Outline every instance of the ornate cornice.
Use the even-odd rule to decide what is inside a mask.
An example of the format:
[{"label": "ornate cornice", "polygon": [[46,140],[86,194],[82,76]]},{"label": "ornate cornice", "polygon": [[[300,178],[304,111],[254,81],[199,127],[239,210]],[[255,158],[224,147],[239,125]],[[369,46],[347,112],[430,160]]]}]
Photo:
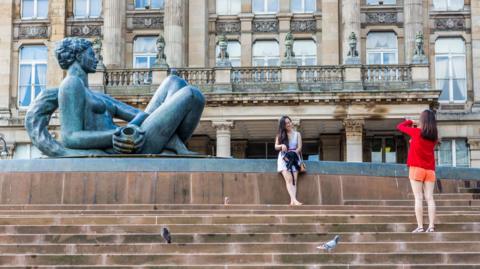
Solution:
[{"label": "ornate cornice", "polygon": [[434,26],[435,24],[435,30],[451,31],[460,30],[464,30],[466,27],[466,23],[464,18],[436,18],[435,21]]},{"label": "ornate cornice", "polygon": [[19,39],[48,39],[50,35],[50,31],[48,23],[30,24],[23,23],[21,24],[15,25],[14,32],[14,39],[18,40]]},{"label": "ornate cornice", "polygon": [[253,31],[256,32],[278,32],[279,28],[279,24],[277,20],[276,19],[274,20],[254,20],[253,23]]},{"label": "ornate cornice", "polygon": [[362,119],[345,119],[344,118],[343,123],[347,137],[350,136],[361,136],[363,132],[364,120]]},{"label": "ornate cornice", "polygon": [[368,24],[394,24],[398,23],[397,12],[368,12],[366,13],[365,14],[365,22]]},{"label": "ornate cornice", "polygon": [[316,32],[317,28],[317,24],[316,20],[312,20],[292,20],[290,24],[290,30],[293,32]]},{"label": "ornate cornice", "polygon": [[237,34],[241,32],[241,23],[237,21],[217,21],[215,26],[217,34]]}]

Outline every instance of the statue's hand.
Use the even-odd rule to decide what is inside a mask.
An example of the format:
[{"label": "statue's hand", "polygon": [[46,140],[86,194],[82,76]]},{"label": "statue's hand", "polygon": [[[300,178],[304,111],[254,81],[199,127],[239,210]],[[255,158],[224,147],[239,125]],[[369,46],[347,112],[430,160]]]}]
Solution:
[{"label": "statue's hand", "polygon": [[114,150],[119,153],[124,154],[131,154],[140,151],[143,146],[145,139],[145,135],[144,137],[145,132],[140,127],[133,125],[128,125],[124,127],[119,127],[115,132],[112,137],[113,145]]}]

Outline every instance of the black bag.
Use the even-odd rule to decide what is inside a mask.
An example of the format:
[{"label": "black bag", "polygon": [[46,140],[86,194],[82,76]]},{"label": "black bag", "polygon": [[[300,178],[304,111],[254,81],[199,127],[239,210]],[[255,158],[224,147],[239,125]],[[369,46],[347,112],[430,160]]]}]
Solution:
[{"label": "black bag", "polygon": [[292,175],[293,185],[295,185],[295,181],[293,171],[293,167],[295,167],[297,171],[300,171],[299,158],[297,153],[293,151],[289,151],[284,154],[283,159],[286,163],[287,170],[291,172]]}]

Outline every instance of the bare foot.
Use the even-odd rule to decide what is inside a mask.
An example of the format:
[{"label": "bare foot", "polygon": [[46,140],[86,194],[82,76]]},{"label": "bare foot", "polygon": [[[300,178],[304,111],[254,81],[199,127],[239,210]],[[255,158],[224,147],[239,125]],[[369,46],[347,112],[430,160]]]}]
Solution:
[{"label": "bare foot", "polygon": [[290,204],[293,205],[297,205],[295,206],[302,205],[304,204],[298,201],[294,201]]}]

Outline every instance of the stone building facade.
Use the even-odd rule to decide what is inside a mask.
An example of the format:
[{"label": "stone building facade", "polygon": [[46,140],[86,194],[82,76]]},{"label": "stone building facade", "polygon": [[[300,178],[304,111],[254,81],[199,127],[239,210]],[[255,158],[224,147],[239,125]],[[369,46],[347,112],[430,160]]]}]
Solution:
[{"label": "stone building facade", "polygon": [[[199,126],[189,145],[191,149],[207,154],[240,158],[276,158],[273,143],[280,115],[289,115],[304,138],[304,159],[367,162],[405,162],[409,140],[394,128],[404,117],[417,118],[421,111],[428,108],[436,109],[442,142],[437,150],[438,164],[445,165],[480,167],[480,1],[468,0],[5,0],[0,2],[0,133],[7,143],[10,158],[32,158],[40,154],[32,146],[23,126],[25,113],[34,98],[42,89],[58,86],[65,74],[57,64],[53,53],[55,42],[69,36],[77,36],[100,41],[104,67],[90,77],[91,87],[138,107],[145,107],[160,81],[170,73],[176,73],[201,88],[207,98],[207,104]],[[168,66],[157,63],[159,35],[164,38],[164,53]],[[52,117],[51,132],[59,139],[58,118]],[[220,39],[227,45],[228,59],[218,45]],[[293,37],[293,52],[286,49],[289,37]]]}]

